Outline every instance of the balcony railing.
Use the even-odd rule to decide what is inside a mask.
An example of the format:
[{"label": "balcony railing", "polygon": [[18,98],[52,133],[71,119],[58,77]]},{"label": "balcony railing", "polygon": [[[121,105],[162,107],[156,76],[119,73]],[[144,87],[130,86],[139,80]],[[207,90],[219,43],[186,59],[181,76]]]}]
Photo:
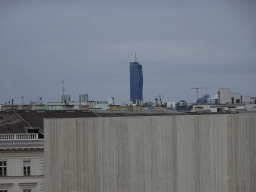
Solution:
[{"label": "balcony railing", "polygon": [[0,141],[7,140],[37,140],[38,138],[38,133],[26,133],[24,134],[0,134]]}]

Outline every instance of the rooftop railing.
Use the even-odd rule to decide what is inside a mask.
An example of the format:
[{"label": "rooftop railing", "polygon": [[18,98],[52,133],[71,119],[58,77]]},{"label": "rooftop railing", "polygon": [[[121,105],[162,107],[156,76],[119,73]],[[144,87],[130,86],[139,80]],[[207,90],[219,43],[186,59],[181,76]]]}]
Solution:
[{"label": "rooftop railing", "polygon": [[25,134],[19,133],[21,134],[0,134],[0,141],[7,140],[38,140],[38,133],[23,133]]}]

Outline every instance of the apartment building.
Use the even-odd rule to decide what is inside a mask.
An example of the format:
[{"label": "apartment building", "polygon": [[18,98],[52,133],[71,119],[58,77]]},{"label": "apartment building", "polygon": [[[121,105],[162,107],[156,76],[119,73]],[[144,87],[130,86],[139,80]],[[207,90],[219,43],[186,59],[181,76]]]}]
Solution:
[{"label": "apartment building", "polygon": [[44,191],[44,140],[38,138],[38,133],[23,133],[18,134],[0,134],[0,192],[39,192]]}]

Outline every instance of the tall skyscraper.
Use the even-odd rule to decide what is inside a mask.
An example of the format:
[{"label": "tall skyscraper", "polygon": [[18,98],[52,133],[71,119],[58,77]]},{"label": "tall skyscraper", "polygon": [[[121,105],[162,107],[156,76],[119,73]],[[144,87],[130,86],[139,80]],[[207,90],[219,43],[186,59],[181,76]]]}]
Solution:
[{"label": "tall skyscraper", "polygon": [[136,104],[136,99],[141,100],[139,99],[143,99],[143,80],[142,65],[141,65],[137,62],[136,53],[135,54],[135,62],[130,62],[130,99],[132,99],[134,104],[135,102]]}]

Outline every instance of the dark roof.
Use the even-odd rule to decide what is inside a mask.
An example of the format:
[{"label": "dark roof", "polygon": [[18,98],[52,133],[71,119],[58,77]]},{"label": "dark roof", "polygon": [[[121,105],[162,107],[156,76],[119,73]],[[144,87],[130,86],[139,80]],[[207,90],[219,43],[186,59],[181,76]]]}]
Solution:
[{"label": "dark roof", "polygon": [[43,123],[43,119],[46,118],[67,118],[88,117],[98,117],[97,115],[90,111],[82,111],[78,110],[72,111],[67,111],[63,110],[57,111],[28,111],[11,110],[7,111],[0,111],[0,134],[17,133],[25,133],[25,131],[24,127],[30,127],[30,126],[39,128],[44,129]]},{"label": "dark roof", "polygon": [[158,116],[181,115],[195,115],[218,114],[227,114],[231,112],[220,113],[216,113],[206,112],[202,113],[192,112],[175,112],[167,110],[164,110],[164,112],[155,112],[150,110],[146,111],[137,112],[123,111],[98,111],[94,112],[89,110],[84,111],[82,110],[77,110],[43,111],[28,111],[11,110],[7,111],[0,111],[0,134],[17,133],[25,133],[25,127],[33,127],[37,128],[44,129],[43,122],[43,118],[68,118],[91,117],[116,117],[139,116]]}]

